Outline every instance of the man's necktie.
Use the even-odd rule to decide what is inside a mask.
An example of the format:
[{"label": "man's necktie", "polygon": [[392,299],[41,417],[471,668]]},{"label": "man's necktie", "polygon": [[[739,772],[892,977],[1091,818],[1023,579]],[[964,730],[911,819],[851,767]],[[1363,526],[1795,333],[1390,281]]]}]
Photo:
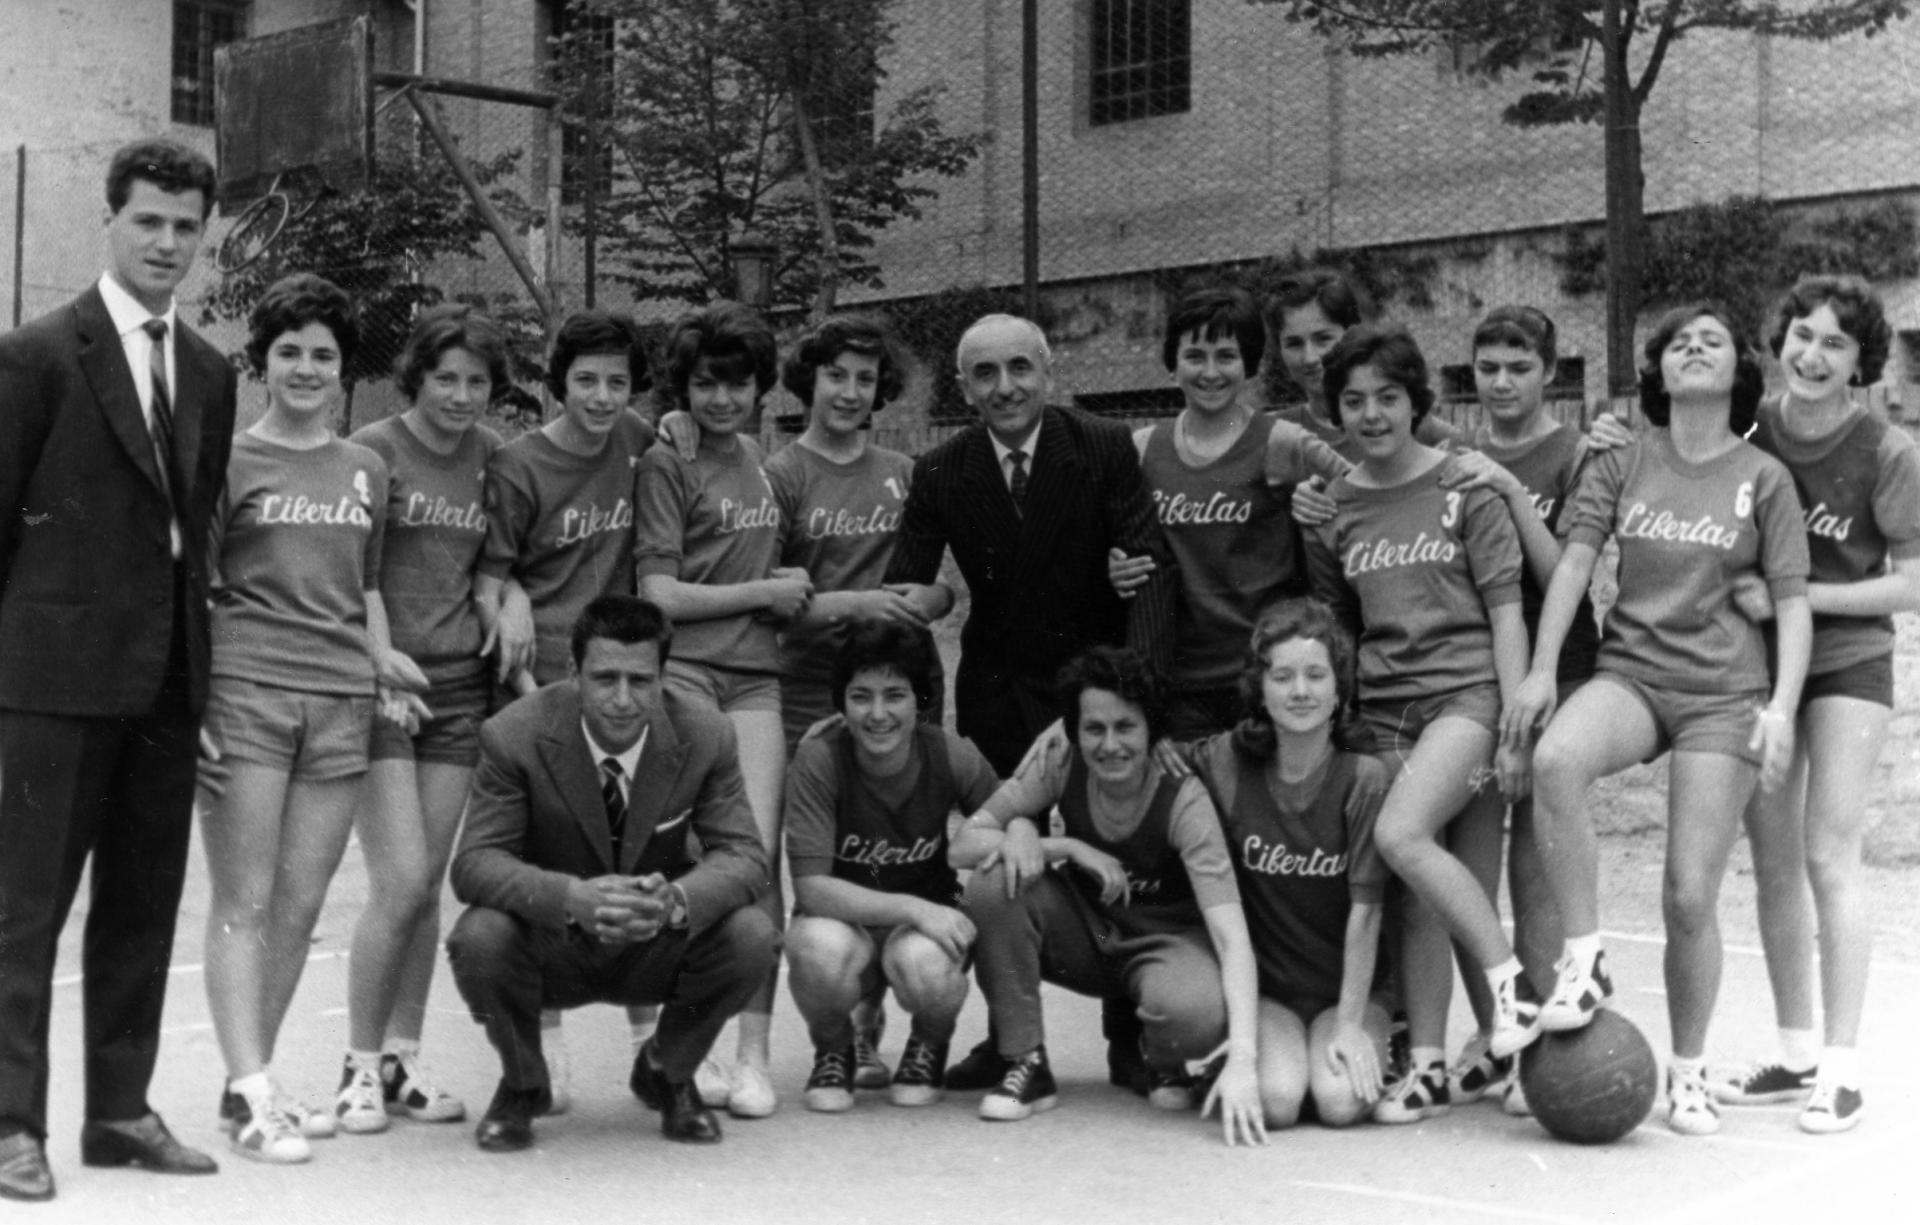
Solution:
[{"label": "man's necktie", "polygon": [[168,385],[166,350],[167,323],[162,318],[152,318],[141,326],[151,340],[149,370],[151,393],[151,417],[149,428],[163,487],[178,516],[178,504],[174,497],[174,422]]},{"label": "man's necktie", "polygon": [[607,817],[614,862],[617,866],[620,862],[622,843],[627,812],[627,804],[621,785],[623,770],[618,760],[610,756],[602,760],[601,766],[603,777],[602,795]]},{"label": "man's necktie", "polygon": [[1024,505],[1029,479],[1026,469],[1027,455],[1023,450],[1012,450],[1008,457],[1012,467],[1010,483],[1011,494],[1017,510],[1024,514]]}]

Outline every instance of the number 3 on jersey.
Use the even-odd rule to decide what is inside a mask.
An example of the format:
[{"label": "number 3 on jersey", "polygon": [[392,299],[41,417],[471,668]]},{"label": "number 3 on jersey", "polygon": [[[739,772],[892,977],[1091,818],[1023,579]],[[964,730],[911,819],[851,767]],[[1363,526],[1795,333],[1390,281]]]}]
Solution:
[{"label": "number 3 on jersey", "polygon": [[1753,481],[1742,482],[1737,491],[1734,506],[1734,513],[1737,519],[1745,519],[1749,517],[1753,508]]},{"label": "number 3 on jersey", "polygon": [[1455,528],[1459,520],[1459,514],[1463,496],[1458,490],[1447,493],[1445,507],[1440,526],[1447,529]]}]

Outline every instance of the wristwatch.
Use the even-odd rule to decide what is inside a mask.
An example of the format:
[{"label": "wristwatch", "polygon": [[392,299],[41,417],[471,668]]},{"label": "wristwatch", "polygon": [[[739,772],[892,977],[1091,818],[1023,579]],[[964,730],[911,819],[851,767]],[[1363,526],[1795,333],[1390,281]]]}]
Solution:
[{"label": "wristwatch", "polygon": [[672,898],[672,902],[664,924],[665,928],[672,931],[685,931],[688,925],[688,908],[684,892],[679,885],[670,883],[668,887]]}]

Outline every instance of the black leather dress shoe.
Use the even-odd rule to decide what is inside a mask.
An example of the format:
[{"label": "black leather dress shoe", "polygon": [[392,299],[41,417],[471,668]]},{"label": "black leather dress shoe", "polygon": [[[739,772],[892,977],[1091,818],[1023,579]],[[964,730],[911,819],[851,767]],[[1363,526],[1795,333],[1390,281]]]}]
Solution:
[{"label": "black leather dress shoe", "polygon": [[945,1088],[958,1091],[984,1091],[997,1087],[1005,1075],[1010,1064],[998,1051],[992,1034],[972,1048],[964,1058],[947,1069],[945,1075]]},{"label": "black leather dress shoe", "polygon": [[208,1155],[180,1143],[157,1113],[149,1113],[145,1118],[129,1122],[108,1122],[90,1121],[84,1124],[80,1139],[82,1164],[95,1167],[135,1166],[157,1173],[189,1175],[206,1175],[218,1172],[217,1163]]},{"label": "black leather dress shoe", "polygon": [[499,1153],[521,1151],[531,1147],[534,1138],[532,1120],[545,1111],[549,1103],[547,1094],[538,1090],[514,1090],[503,1082],[497,1088],[485,1114],[476,1128],[476,1144],[482,1151]]},{"label": "black leather dress shoe", "polygon": [[0,1138],[0,1198],[24,1201],[50,1201],[56,1195],[53,1178],[45,1157],[43,1144],[32,1135],[22,1132]]},{"label": "black leather dress shoe", "polygon": [[718,1143],[722,1137],[721,1127],[715,1114],[705,1106],[691,1081],[671,1082],[653,1060],[653,1044],[650,1040],[636,1053],[629,1084],[636,1097],[648,1107],[661,1113],[663,1134],[670,1140],[686,1143]]}]

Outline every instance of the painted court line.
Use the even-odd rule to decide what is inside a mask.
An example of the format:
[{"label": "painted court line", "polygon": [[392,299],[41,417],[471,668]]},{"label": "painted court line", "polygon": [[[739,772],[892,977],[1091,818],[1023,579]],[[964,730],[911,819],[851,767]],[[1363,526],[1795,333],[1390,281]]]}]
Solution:
[{"label": "painted court line", "polygon": [[1362,1185],[1302,1180],[1293,1180],[1291,1185],[1300,1188],[1337,1192],[1370,1199],[1385,1200],[1440,1209],[1451,1215],[1468,1212],[1497,1218],[1547,1223],[1551,1225],[1592,1225],[1596,1218],[1549,1213],[1523,1208],[1409,1192],[1393,1191]]},{"label": "painted court line", "polygon": [[[1861,1144],[1850,1138],[1825,1138],[1839,1142],[1822,1157],[1776,1170],[1769,1174],[1742,1179],[1737,1185],[1700,1198],[1687,1201],[1648,1221],[1645,1225],[1693,1225],[1701,1221],[1739,1219],[1738,1209],[1764,1203],[1784,1191],[1822,1181],[1833,1188],[1836,1213],[1844,1213],[1844,1197],[1846,1189],[1859,1190],[1889,1176],[1885,1165],[1888,1150],[1909,1148],[1915,1140],[1914,1128],[1902,1127],[1873,1136]],[[1874,1169],[1874,1178],[1850,1183],[1835,1176],[1844,1166],[1863,1163]]]}]

